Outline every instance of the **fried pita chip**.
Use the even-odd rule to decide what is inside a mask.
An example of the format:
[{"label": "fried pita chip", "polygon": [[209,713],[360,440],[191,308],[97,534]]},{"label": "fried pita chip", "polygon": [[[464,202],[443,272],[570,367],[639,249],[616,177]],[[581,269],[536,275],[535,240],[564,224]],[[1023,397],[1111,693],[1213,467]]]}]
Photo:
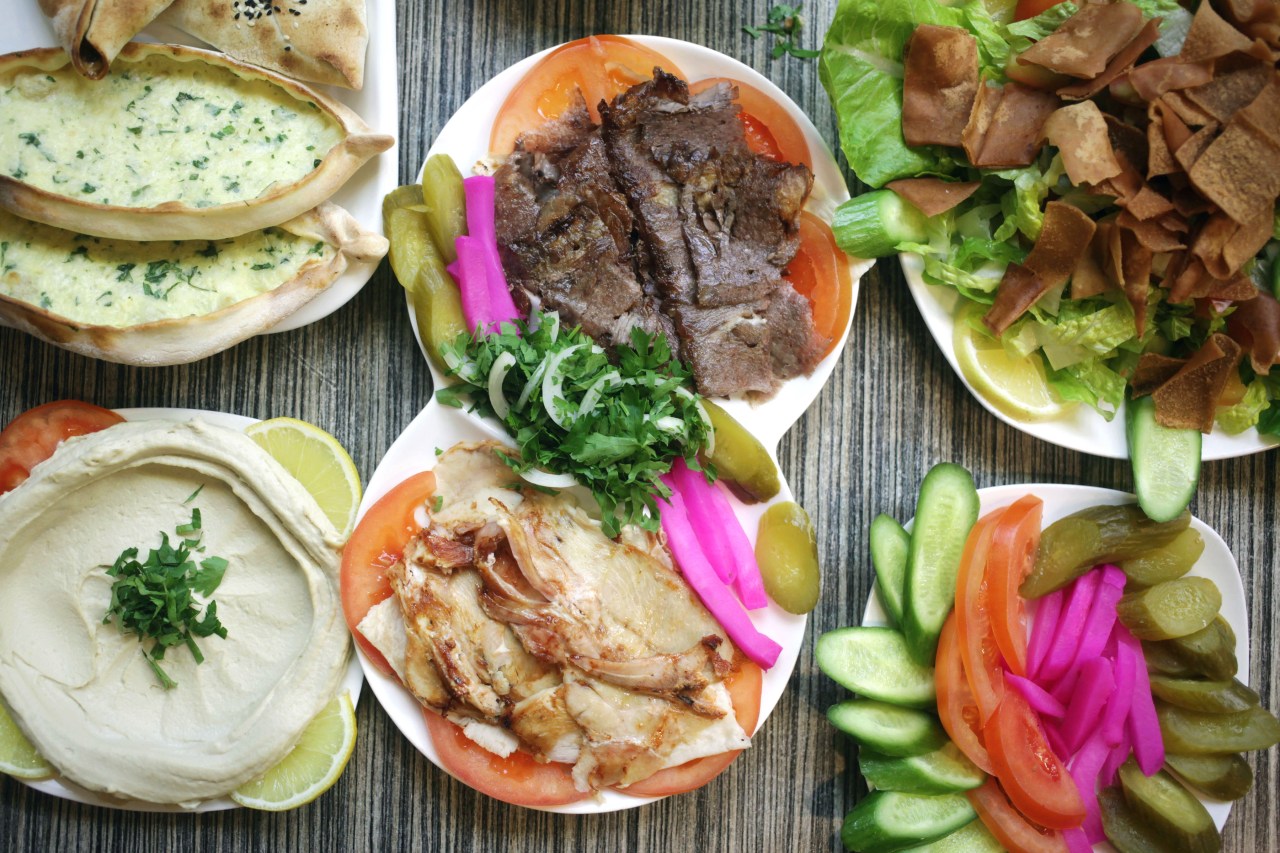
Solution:
[{"label": "fried pita chip", "polygon": [[1203,154],[1219,135],[1220,126],[1215,123],[1207,125],[1199,129],[1181,146],[1174,151],[1175,158],[1182,167],[1184,171],[1188,171]]},{"label": "fried pita chip", "polygon": [[1153,261],[1153,252],[1139,241],[1134,232],[1122,226],[1117,218],[1116,230],[1120,236],[1121,259],[1120,257],[1121,281],[1126,295],[1134,312],[1136,331],[1139,337],[1145,332]]},{"label": "fried pita chip", "polygon": [[1067,100],[1083,100],[1094,96],[1119,76],[1129,70],[1145,50],[1157,41],[1159,33],[1156,20],[1151,20],[1146,23],[1135,37],[1110,60],[1102,72],[1091,80],[1059,88],[1057,92],[1059,96]]},{"label": "fried pita chip", "polygon": [[983,86],[979,88],[973,111],[962,135],[963,146],[971,164],[982,168],[1010,168],[1031,165],[1042,146],[1044,124],[1061,103],[1054,94],[1010,81],[1002,87]]},{"label": "fried pita chip", "polygon": [[1178,146],[1171,145],[1166,121],[1171,119],[1174,124],[1173,131],[1175,138],[1179,139],[1179,145],[1190,137],[1191,133],[1184,123],[1160,101],[1154,101],[1148,108],[1147,140],[1148,144],[1148,166],[1146,174],[1147,179],[1180,172],[1181,168],[1171,152]]},{"label": "fried pita chip", "polygon": [[1019,56],[1020,61],[1037,65],[1059,74],[1090,81],[1105,71],[1109,62],[1137,36],[1144,26],[1143,15],[1136,5],[1128,3],[1087,4],[1060,25],[1057,30],[1034,44]]},{"label": "fried pita chip", "polygon": [[1122,205],[1133,218],[1144,221],[1155,219],[1176,210],[1173,203],[1163,195],[1157,192],[1148,184],[1144,184],[1136,194],[1124,200]]},{"label": "fried pita chip", "polygon": [[1251,222],[1243,224],[1238,223],[1223,211],[1211,214],[1201,227],[1191,247],[1191,253],[1201,259],[1210,275],[1219,280],[1226,280],[1238,273],[1243,265],[1257,254],[1271,237],[1273,216],[1265,211]]},{"label": "fried pita chip", "polygon": [[981,181],[959,182],[951,182],[931,177],[893,180],[885,185],[919,210],[926,216],[932,217],[950,210],[971,196],[981,185]]},{"label": "fried pita chip", "polygon": [[[1257,128],[1245,117],[1236,116],[1232,119],[1222,131],[1187,168],[1189,180],[1201,194],[1238,222],[1252,221],[1264,209],[1271,210],[1280,192],[1280,169],[1275,167],[1280,160],[1280,145],[1264,131]],[[1182,161],[1180,148],[1176,155]]]},{"label": "fried pita chip", "polygon": [[1114,151],[1128,160],[1139,173],[1145,173],[1148,167],[1148,144],[1144,131],[1132,124],[1123,121],[1112,115],[1104,113],[1109,140]]},{"label": "fried pita chip", "polygon": [[1129,386],[1134,397],[1147,396],[1170,380],[1186,363],[1186,359],[1177,358],[1152,352],[1143,352],[1140,357],[1137,364],[1129,380]]},{"label": "fried pita chip", "polygon": [[1173,56],[1150,61],[1134,67],[1128,73],[1127,77],[1130,85],[1142,100],[1152,102],[1167,92],[1185,89],[1207,83],[1212,79],[1211,64],[1207,62],[1194,63],[1186,61],[1180,56]]},{"label": "fried pita chip", "polygon": [[976,39],[962,28],[920,24],[912,33],[905,47],[902,124],[905,142],[913,146],[934,144],[959,147],[978,92],[979,82]]},{"label": "fried pita chip", "polygon": [[1015,262],[1009,264],[999,285],[994,303],[983,317],[984,324],[997,336],[1001,335],[1020,317],[1049,289],[1035,272]]},{"label": "fried pita chip", "polygon": [[1214,123],[1213,117],[1187,98],[1185,92],[1177,90],[1165,93],[1160,99],[1184,122],[1189,126],[1198,127]]},{"label": "fried pita chip", "polygon": [[1207,114],[1220,123],[1227,123],[1237,111],[1250,104],[1273,78],[1275,71],[1274,63],[1261,62],[1249,56],[1228,56],[1217,63],[1212,80],[1202,85],[1184,90],[1182,94]]},{"label": "fried pita chip", "polygon": [[1092,248],[1086,252],[1081,257],[1070,279],[1070,299],[1082,299],[1098,295],[1105,292],[1114,286],[1104,273],[1095,257],[1095,253]]},{"label": "fried pita chip", "polygon": [[1238,306],[1228,319],[1227,328],[1232,337],[1241,343],[1248,353],[1252,367],[1258,374],[1265,374],[1280,361],[1280,303],[1269,293],[1259,291],[1257,297]]},{"label": "fried pita chip", "polygon": [[1201,2],[1194,16],[1180,54],[1183,62],[1197,62],[1216,59],[1234,52],[1247,52],[1252,48],[1253,42],[1220,16],[1209,2]]},{"label": "fried pita chip", "polygon": [[1121,168],[1113,150],[1106,122],[1101,111],[1092,100],[1062,107],[1053,112],[1045,123],[1043,132],[1049,143],[1059,149],[1066,173],[1074,185],[1096,184],[1120,174]]},{"label": "fried pita chip", "polygon": [[1184,243],[1158,219],[1139,219],[1128,210],[1122,210],[1116,220],[1116,224],[1132,232],[1141,245],[1153,252],[1170,252],[1186,248]]},{"label": "fried pita chip", "polygon": [[1090,217],[1078,208],[1057,200],[1047,203],[1041,233],[1023,265],[1010,264],[998,288],[994,304],[984,317],[984,321],[997,335],[1001,334],[1044,294],[1065,284],[1077,268],[1082,258],[1087,256],[1096,225]]},{"label": "fried pita chip", "polygon": [[1151,393],[1155,406],[1156,421],[1166,427],[1180,429],[1197,429],[1204,433],[1212,432],[1216,405],[1231,372],[1236,369],[1242,351],[1240,345],[1225,334],[1214,334],[1201,347],[1171,378]]}]

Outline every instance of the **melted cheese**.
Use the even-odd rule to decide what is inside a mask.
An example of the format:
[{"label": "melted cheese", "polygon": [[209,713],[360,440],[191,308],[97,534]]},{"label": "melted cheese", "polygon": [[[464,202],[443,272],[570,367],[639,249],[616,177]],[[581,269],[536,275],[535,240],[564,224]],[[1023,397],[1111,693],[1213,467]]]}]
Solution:
[{"label": "melted cheese", "polygon": [[224,240],[134,242],[87,236],[27,221],[0,209],[0,292],[78,323],[124,327],[160,320],[204,315],[271,290],[294,278],[308,261],[326,262],[335,252],[335,247],[273,227]]},{"label": "melted cheese", "polygon": [[135,63],[116,62],[106,79],[89,82],[68,65],[51,73],[23,71],[0,81],[0,172],[37,188],[89,203],[144,208],[171,201],[199,207],[254,200],[274,184],[289,185],[309,174],[343,135],[337,121],[317,107],[268,82],[242,79],[228,69],[200,62],[180,62],[160,54]]}]

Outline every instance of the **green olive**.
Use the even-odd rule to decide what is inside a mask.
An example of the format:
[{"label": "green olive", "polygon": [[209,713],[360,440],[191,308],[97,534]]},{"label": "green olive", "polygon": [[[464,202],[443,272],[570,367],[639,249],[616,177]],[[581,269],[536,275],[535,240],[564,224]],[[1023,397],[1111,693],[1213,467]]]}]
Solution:
[{"label": "green olive", "polygon": [[781,487],[777,467],[761,443],[720,407],[705,398],[701,401],[708,414],[714,431],[714,451],[707,455],[707,460],[715,466],[719,477],[725,480],[745,500],[752,502],[764,502],[777,495]]},{"label": "green olive", "polygon": [[815,533],[809,515],[800,505],[788,501],[772,505],[760,520],[755,551],[766,591],[770,598],[787,611],[796,614],[808,614],[816,605],[820,592],[820,571]]}]

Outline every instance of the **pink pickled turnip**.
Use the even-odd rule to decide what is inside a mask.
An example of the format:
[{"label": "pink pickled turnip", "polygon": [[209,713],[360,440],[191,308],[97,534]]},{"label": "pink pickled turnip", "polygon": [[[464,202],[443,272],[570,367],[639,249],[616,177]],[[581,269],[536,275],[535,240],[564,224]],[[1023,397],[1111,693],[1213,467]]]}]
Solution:
[{"label": "pink pickled turnip", "polygon": [[503,322],[511,323],[520,317],[511,296],[498,252],[495,219],[495,179],[490,176],[472,176],[463,181],[468,229],[468,239],[476,241],[483,261],[484,279],[488,294],[488,314],[483,321],[496,327]]},{"label": "pink pickled turnip", "polygon": [[1101,576],[1101,572],[1091,571],[1075,581],[1056,628],[1055,636],[1038,673],[1038,679],[1043,686],[1047,682],[1055,682],[1067,673],[1075,657],[1083,630],[1088,617]]},{"label": "pink pickled turnip", "polygon": [[1027,672],[1029,677],[1037,678],[1045,656],[1052,643],[1060,616],[1065,594],[1064,589],[1059,589],[1041,599],[1037,606],[1034,623],[1032,627],[1027,656]]},{"label": "pink pickled turnip", "polygon": [[1121,626],[1117,626],[1117,642],[1129,647],[1137,659],[1131,705],[1126,727],[1132,742],[1132,747],[1136,763],[1146,776],[1154,775],[1164,764],[1164,747],[1153,699],[1145,659],[1140,642]]},{"label": "pink pickled turnip", "polygon": [[1122,570],[1113,565],[1106,565],[1093,571],[1100,572],[1100,580],[1083,630],[1079,647],[1074,660],[1074,667],[1082,666],[1085,662],[1102,654],[1117,618],[1116,606],[1123,594],[1127,578]]},{"label": "pink pickled turnip", "polygon": [[1004,682],[1017,690],[1027,701],[1033,710],[1040,714],[1060,719],[1064,716],[1066,710],[1063,704],[1033,681],[1016,675],[1007,671],[1004,675]]},{"label": "pink pickled turnip", "polygon": [[1089,660],[1080,669],[1080,676],[1063,720],[1060,731],[1069,754],[1075,753],[1097,726],[1105,706],[1115,692],[1115,682],[1110,661],[1100,656]]},{"label": "pink pickled turnip", "polygon": [[708,483],[702,473],[691,470],[681,457],[672,464],[671,473],[661,478],[672,490],[680,492],[693,529],[700,534],[700,543],[705,554],[722,583],[729,584],[737,577],[737,568],[725,528],[729,524],[740,526],[735,515],[725,519],[717,513],[707,492],[715,487]]}]

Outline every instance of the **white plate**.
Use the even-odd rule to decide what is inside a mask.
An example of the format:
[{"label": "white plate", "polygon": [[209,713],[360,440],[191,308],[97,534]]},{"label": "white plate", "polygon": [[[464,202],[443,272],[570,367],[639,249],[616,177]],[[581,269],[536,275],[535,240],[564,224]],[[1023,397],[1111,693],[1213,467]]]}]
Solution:
[{"label": "white plate", "polygon": [[[1247,684],[1249,671],[1249,639],[1248,616],[1239,568],[1229,548],[1216,531],[1197,518],[1192,517],[1190,526],[1201,534],[1205,545],[1204,551],[1189,575],[1209,578],[1216,584],[1222,595],[1221,614],[1236,634],[1236,654],[1240,680]],[[980,489],[981,515],[1008,505],[1029,493],[1043,499],[1043,525],[1047,526],[1060,518],[1091,506],[1103,504],[1128,504],[1137,502],[1134,495],[1124,492],[1088,486],[1056,484],[1029,484],[1000,486]],[[864,613],[863,625],[888,626],[888,618],[877,591],[872,592]],[[1219,829],[1225,824],[1232,804],[1200,797]],[[1114,849],[1109,843],[1095,845],[1095,853],[1114,853]]]},{"label": "white plate", "polygon": [[[377,132],[398,135],[398,108],[396,54],[395,7],[393,0],[366,0],[369,38],[363,88],[360,92],[318,84],[306,84],[349,106]],[[381,203],[383,196],[399,185],[395,153],[384,152],[365,164],[332,198],[366,228],[376,233],[382,232]],[[0,30],[0,54],[41,47],[57,47],[59,43],[49,21],[41,12],[35,0],[12,0],[4,4],[5,24]],[[376,270],[378,262],[352,263],[331,286],[293,314],[280,321],[270,332],[289,331],[314,322],[337,310],[358,293]],[[137,40],[209,47],[203,43],[170,26],[152,23],[139,34]]]},{"label": "white plate", "polygon": [[[392,488],[412,475],[433,468],[437,449],[444,450],[459,442],[492,439],[510,441],[496,422],[481,421],[459,409],[442,406],[433,398],[393,444],[371,478],[360,508],[361,519],[371,505]],[[776,665],[764,673],[758,733],[783,692],[804,641],[806,617],[789,614],[771,602],[768,607],[750,614],[755,626],[783,647]],[[437,765],[441,765],[422,716],[422,706],[395,678],[385,676],[360,653],[359,658],[371,689],[393,722],[421,753]],[[651,802],[653,798],[630,796],[613,791],[603,791],[599,797],[545,810],[563,813],[600,813],[635,807]],[[736,513],[753,543],[759,519],[768,505],[745,505],[731,498]],[[792,500],[790,489],[784,482],[776,501]]]},{"label": "white plate", "polygon": [[[955,316],[960,307],[961,296],[953,287],[928,285],[922,277],[923,262],[919,255],[903,254],[900,259],[908,287],[932,336],[957,376],[975,398],[999,420],[1030,435],[1071,450],[1117,459],[1127,459],[1129,455],[1125,433],[1123,407],[1109,423],[1091,407],[1082,403],[1070,407],[1058,418],[1036,422],[1020,421],[1006,415],[991,405],[965,378],[957,362],[953,339]],[[1203,439],[1202,459],[1206,461],[1238,457],[1271,449],[1280,444],[1280,438],[1263,436],[1252,429],[1232,437],[1217,427]]]},{"label": "white plate", "polygon": [[[240,807],[230,799],[225,797],[204,801],[193,810],[170,804],[159,804],[135,800],[124,800],[89,790],[55,777],[51,779],[36,781],[18,779],[33,789],[67,800],[100,807],[143,812],[170,812],[175,813],[220,811]],[[214,425],[236,430],[242,430],[257,422],[254,418],[218,412],[186,409],[140,408],[117,410],[128,420],[186,420],[198,418]],[[339,690],[349,691],[353,707],[358,700],[363,684],[360,663],[352,655]]]},{"label": "white plate", "polygon": [[[693,81],[718,76],[738,79],[757,87],[784,107],[804,133],[814,165],[815,181],[806,209],[829,222],[839,204],[849,198],[847,187],[831,152],[805,113],[768,79],[741,62],[706,47],[674,39],[650,36],[627,37],[668,57]],[[477,161],[487,157],[491,127],[508,94],[522,78],[552,48],[522,60],[490,80],[462,105],[437,136],[427,156],[439,153],[450,154],[465,175]],[[787,381],[769,401],[754,405],[744,400],[728,400],[720,404],[741,422],[748,423],[766,448],[775,449],[780,438],[814,401],[840,357],[850,330],[846,327],[835,349],[819,363],[811,375]],[[856,308],[860,277],[873,265],[873,261],[849,260],[853,283],[851,317]],[[443,377],[431,366],[435,387],[442,387]],[[417,336],[417,323],[411,306],[407,307]]]}]

